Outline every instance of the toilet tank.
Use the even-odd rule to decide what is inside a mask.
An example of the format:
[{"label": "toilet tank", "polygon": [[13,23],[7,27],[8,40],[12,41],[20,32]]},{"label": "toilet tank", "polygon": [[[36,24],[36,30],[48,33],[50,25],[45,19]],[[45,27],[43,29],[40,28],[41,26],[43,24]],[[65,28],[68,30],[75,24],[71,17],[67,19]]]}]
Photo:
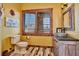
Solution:
[{"label": "toilet tank", "polygon": [[15,44],[20,41],[20,35],[16,35],[14,36],[13,36],[11,40],[11,44]]}]

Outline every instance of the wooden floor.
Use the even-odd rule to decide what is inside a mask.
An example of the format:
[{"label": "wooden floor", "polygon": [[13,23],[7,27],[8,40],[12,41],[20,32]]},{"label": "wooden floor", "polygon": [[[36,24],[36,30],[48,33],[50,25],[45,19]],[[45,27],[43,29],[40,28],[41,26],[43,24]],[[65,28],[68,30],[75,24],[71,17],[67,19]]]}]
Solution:
[{"label": "wooden floor", "polygon": [[25,54],[21,54],[17,53],[15,51],[9,56],[54,56],[53,52],[53,48],[49,48],[39,47],[29,47],[26,49],[26,53]]}]

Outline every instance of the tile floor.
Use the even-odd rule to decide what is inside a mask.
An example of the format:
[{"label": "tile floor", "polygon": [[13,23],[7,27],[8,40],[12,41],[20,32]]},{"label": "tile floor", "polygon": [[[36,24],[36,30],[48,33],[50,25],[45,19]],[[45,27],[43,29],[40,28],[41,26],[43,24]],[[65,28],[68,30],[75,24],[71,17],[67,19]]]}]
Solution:
[{"label": "tile floor", "polygon": [[21,54],[14,51],[15,52],[12,52],[10,56],[54,56],[53,49],[54,48],[50,48],[38,47],[28,47],[26,50],[25,54]]}]

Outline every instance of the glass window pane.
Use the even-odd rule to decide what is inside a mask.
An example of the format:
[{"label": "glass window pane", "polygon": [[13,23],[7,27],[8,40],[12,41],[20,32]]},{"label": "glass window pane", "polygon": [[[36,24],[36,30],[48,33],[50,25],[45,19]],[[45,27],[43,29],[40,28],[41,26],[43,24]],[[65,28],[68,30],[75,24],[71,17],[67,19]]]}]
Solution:
[{"label": "glass window pane", "polygon": [[25,15],[25,32],[34,32],[35,30],[35,14],[27,13]]},{"label": "glass window pane", "polygon": [[47,33],[50,32],[50,15],[48,14],[44,14],[43,17],[43,31]]},{"label": "glass window pane", "polygon": [[39,23],[38,21],[39,25],[38,28],[39,32],[43,32],[47,33],[50,32],[50,15],[47,13],[39,13],[38,16],[39,18],[38,19]]}]

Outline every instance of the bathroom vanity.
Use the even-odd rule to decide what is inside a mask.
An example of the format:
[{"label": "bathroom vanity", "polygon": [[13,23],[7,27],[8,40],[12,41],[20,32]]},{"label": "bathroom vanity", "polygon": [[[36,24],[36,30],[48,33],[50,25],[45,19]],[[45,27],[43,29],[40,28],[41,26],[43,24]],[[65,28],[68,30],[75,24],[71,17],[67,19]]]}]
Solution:
[{"label": "bathroom vanity", "polygon": [[54,52],[55,56],[79,56],[79,39],[75,39],[71,37],[67,36],[61,37],[63,36],[54,36]]}]

